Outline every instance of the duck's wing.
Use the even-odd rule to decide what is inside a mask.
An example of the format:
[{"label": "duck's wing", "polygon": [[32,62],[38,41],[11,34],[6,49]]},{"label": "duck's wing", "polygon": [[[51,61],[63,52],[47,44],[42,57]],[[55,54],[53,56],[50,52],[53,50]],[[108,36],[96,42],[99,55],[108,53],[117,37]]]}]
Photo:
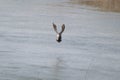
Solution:
[{"label": "duck's wing", "polygon": [[53,22],[53,27],[56,33],[59,33],[57,31],[57,27]]},{"label": "duck's wing", "polygon": [[61,35],[65,29],[65,24],[62,25],[62,29],[60,33]]}]

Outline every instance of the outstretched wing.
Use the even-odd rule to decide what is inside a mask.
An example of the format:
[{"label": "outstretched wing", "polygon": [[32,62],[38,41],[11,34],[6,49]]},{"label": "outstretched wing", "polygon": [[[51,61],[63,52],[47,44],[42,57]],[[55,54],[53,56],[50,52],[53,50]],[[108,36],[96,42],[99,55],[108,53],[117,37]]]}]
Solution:
[{"label": "outstretched wing", "polygon": [[62,25],[62,29],[60,33],[61,35],[65,29],[65,24]]},{"label": "outstretched wing", "polygon": [[57,27],[53,22],[53,27],[56,33],[59,33],[57,31]]}]

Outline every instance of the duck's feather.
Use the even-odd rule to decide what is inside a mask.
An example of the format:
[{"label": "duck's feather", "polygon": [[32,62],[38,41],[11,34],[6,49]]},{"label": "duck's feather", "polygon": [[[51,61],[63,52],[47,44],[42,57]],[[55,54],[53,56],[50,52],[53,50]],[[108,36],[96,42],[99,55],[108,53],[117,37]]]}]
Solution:
[{"label": "duck's feather", "polygon": [[60,33],[61,35],[65,29],[65,24],[62,25],[62,29]]},{"label": "duck's feather", "polygon": [[57,27],[53,22],[53,27],[56,33],[59,33],[57,31]]}]

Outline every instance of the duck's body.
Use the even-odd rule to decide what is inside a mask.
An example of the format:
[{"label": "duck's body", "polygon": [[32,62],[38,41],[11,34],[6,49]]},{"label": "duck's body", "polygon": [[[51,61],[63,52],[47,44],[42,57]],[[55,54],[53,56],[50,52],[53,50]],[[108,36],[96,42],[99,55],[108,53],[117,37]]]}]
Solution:
[{"label": "duck's body", "polygon": [[57,34],[56,42],[57,40],[57,42],[61,42],[62,40],[62,38],[60,34]]},{"label": "duck's body", "polygon": [[59,42],[63,41],[62,40],[62,34],[65,29],[65,25],[63,23],[61,32],[59,32],[57,31],[57,27],[53,22],[53,27],[56,33],[57,33],[57,37],[56,41]]}]

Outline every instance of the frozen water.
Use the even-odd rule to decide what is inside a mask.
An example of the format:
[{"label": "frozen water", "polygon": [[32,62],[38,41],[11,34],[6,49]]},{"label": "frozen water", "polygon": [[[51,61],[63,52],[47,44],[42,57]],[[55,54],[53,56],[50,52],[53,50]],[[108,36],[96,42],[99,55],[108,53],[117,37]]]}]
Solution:
[{"label": "frozen water", "polygon": [[[0,3],[0,80],[119,80],[120,76],[120,13],[104,12],[92,11],[91,9],[87,9],[77,5],[73,5],[66,2],[68,0],[1,0]],[[52,25],[53,21],[61,30],[61,26],[64,22],[66,28],[63,34],[63,39],[61,43],[56,43],[56,34],[53,29]]]}]

